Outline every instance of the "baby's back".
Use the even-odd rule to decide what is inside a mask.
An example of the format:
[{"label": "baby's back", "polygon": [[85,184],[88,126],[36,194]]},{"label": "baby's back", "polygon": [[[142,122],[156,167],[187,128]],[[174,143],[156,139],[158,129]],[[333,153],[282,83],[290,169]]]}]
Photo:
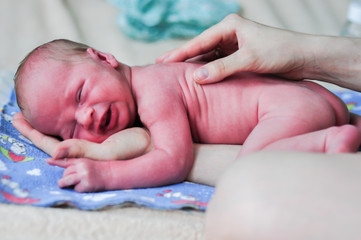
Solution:
[{"label": "baby's back", "polygon": [[192,136],[194,142],[207,143],[242,144],[262,117],[270,113],[292,117],[296,120],[306,115],[307,117],[323,115],[327,117],[335,117],[335,124],[345,124],[348,120],[348,113],[344,103],[327,90],[320,86],[311,82],[291,82],[282,80],[269,76],[250,73],[238,73],[219,83],[204,85],[197,85],[192,78],[192,73],[199,65],[187,63],[178,63],[158,66],[154,65],[149,68],[155,68],[153,72],[161,72],[166,69],[167,74],[157,74],[159,80],[152,83],[152,89],[167,88],[169,99],[164,104],[169,105],[169,115],[173,111],[177,111],[174,107],[176,101],[181,101],[187,115]]}]

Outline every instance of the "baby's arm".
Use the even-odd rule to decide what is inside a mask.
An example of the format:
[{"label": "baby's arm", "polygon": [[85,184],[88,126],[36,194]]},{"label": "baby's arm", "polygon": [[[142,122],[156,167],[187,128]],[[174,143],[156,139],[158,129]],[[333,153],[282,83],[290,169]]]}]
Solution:
[{"label": "baby's arm", "polygon": [[178,111],[169,112],[168,108],[161,107],[149,109],[147,119],[143,122],[148,128],[151,134],[154,145],[154,149],[146,154],[126,161],[92,161],[87,158],[68,158],[66,161],[54,159],[48,159],[47,162],[52,165],[66,168],[62,177],[57,184],[61,187],[74,187],[75,191],[84,192],[137,188],[152,187],[165,185],[179,182],[184,180],[190,171],[193,163],[193,149],[192,140],[187,117],[182,101],[173,102],[174,107]]},{"label": "baby's arm", "polygon": [[14,117],[13,125],[26,137],[31,140],[34,144],[48,154],[57,159],[64,158],[89,158],[95,160],[120,160],[133,158],[141,155],[151,150],[152,148],[151,140],[147,131],[141,128],[129,128],[112,135],[102,143],[95,143],[79,139],[69,139],[62,142],[55,138],[45,135],[33,128],[25,119],[21,113],[17,113]]},{"label": "baby's arm", "polygon": [[122,160],[134,158],[149,152],[153,148],[149,134],[145,129],[136,127],[134,128],[128,128],[114,134],[101,143],[96,143],[81,139],[69,139],[59,143],[54,153],[53,157],[57,159],[68,158],[89,158],[95,160]]},{"label": "baby's arm", "polygon": [[35,145],[46,153],[52,156],[54,155],[56,148],[60,142],[61,141],[57,139],[43,134],[32,127],[26,120],[21,112],[18,113],[13,116],[13,126],[24,136],[33,142],[34,146]]}]

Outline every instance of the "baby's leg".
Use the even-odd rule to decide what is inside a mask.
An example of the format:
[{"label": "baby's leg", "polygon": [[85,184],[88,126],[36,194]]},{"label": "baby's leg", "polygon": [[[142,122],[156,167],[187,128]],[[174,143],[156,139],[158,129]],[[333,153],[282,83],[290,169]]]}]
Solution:
[{"label": "baby's leg", "polygon": [[361,135],[359,130],[355,126],[351,125],[345,125],[337,127],[332,127],[325,129],[296,136],[279,140],[275,142],[270,144],[263,148],[265,150],[294,150],[316,152],[338,153],[349,152],[356,152],[360,146],[361,140]]},{"label": "baby's leg", "polygon": [[[357,151],[361,141],[360,131],[355,126],[349,125],[345,125],[338,127],[328,127],[326,122],[324,126],[323,126],[316,122],[315,123],[302,119],[296,119],[289,117],[271,117],[258,123],[246,140],[239,154],[243,155],[264,149],[281,150],[287,150],[321,152],[353,152]],[[330,126],[333,124],[327,124]]]},{"label": "baby's leg", "polygon": [[216,190],[206,213],[206,239],[251,239],[258,240],[265,239],[269,240],[298,239],[361,239],[361,193],[358,189],[361,181],[361,163],[359,154],[326,154],[281,152],[271,152],[263,151],[246,156],[232,164],[216,184]]}]

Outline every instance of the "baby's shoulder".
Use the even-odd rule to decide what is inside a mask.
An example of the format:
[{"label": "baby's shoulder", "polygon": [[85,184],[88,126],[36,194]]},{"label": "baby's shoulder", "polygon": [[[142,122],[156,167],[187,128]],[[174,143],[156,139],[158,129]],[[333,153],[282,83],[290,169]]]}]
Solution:
[{"label": "baby's shoulder", "polygon": [[179,91],[179,83],[185,82],[192,81],[192,74],[198,65],[187,63],[166,63],[164,64],[154,64],[142,67],[141,71],[137,73],[136,79],[134,79],[134,86],[137,91],[141,91],[145,95],[157,93],[166,92],[170,94],[174,94],[174,91]]},{"label": "baby's shoulder", "polygon": [[143,67],[137,74],[133,80],[133,89],[138,107],[140,112],[147,112],[152,115],[164,111],[168,112],[172,109],[182,107],[183,100],[182,87],[180,83],[185,80],[187,74],[188,64],[156,64]]}]

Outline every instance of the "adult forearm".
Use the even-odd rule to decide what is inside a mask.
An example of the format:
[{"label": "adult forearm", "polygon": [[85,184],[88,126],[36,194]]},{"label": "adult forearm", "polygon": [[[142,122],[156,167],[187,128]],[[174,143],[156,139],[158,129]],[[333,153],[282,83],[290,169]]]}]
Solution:
[{"label": "adult forearm", "polygon": [[304,50],[305,62],[304,77],[310,79],[315,79],[335,84],[344,87],[353,89],[361,92],[361,39],[353,38],[318,36],[311,36],[309,35],[305,37],[305,41],[303,46]]}]

